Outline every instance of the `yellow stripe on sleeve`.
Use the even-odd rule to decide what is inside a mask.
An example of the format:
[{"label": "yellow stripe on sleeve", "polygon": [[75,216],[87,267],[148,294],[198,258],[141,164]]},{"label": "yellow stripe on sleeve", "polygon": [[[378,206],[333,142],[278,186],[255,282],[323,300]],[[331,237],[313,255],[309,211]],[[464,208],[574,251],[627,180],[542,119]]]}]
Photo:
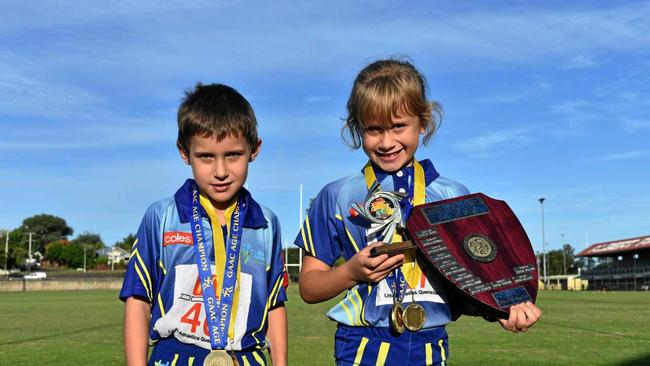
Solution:
[{"label": "yellow stripe on sleeve", "polygon": [[171,366],[176,366],[177,360],[178,362],[179,354],[175,354],[174,357],[174,359],[172,361]]},{"label": "yellow stripe on sleeve", "polygon": [[148,288],[143,276],[140,270],[137,265],[134,265],[134,269],[135,269],[138,276],[139,277],[142,284],[146,291],[147,295],[148,298],[150,302],[153,301],[153,300],[150,289]]},{"label": "yellow stripe on sleeve", "polygon": [[390,346],[390,344],[386,342],[381,342],[377,360],[376,362],[376,366],[383,366],[385,363]]},{"label": "yellow stripe on sleeve", "polygon": [[[143,271],[146,276],[148,283],[149,288],[151,293],[153,291],[152,282],[147,268],[139,253],[137,249],[132,252],[136,255],[136,257],[141,266],[142,271]],[[153,296],[150,296],[151,300],[153,300]]]},{"label": "yellow stripe on sleeve", "polygon": [[368,343],[368,338],[364,337],[362,337],[360,344],[357,350],[356,356],[354,362],[355,365],[360,364],[362,360],[364,351],[367,343]]},{"label": "yellow stripe on sleeve", "polygon": [[312,253],[311,252],[308,241],[307,241],[304,228],[305,224],[303,222],[303,226],[302,224],[301,227],[300,231],[303,243],[306,251],[310,253]]},{"label": "yellow stripe on sleeve", "polygon": [[441,366],[445,366],[446,364],[446,356],[444,347],[442,338],[440,339],[438,343],[439,347],[441,351],[441,360],[442,358]]},{"label": "yellow stripe on sleeve", "polygon": [[195,357],[189,357],[188,362],[188,366],[193,366],[194,358]]},{"label": "yellow stripe on sleeve", "polygon": [[432,347],[431,343],[426,343],[425,346],[426,364],[427,365],[432,365],[433,363]]},{"label": "yellow stripe on sleeve", "polygon": [[254,357],[259,364],[263,366],[265,365],[265,361],[258,355],[258,352],[254,351],[252,353]]},{"label": "yellow stripe on sleeve", "polygon": [[315,251],[315,247],[312,236],[310,227],[309,218],[310,217],[306,216],[305,224],[307,228],[308,238],[310,242],[311,246],[311,253],[315,258],[316,254]]},{"label": "yellow stripe on sleeve", "polygon": [[136,237],[136,239],[132,245],[132,249],[131,247],[132,251],[133,249],[136,245],[138,243],[138,239]]}]

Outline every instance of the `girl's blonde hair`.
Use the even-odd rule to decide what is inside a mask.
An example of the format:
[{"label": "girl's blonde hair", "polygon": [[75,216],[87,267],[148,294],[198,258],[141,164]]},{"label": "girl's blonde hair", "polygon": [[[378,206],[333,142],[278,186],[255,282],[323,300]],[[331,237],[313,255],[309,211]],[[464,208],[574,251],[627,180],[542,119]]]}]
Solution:
[{"label": "girl's blonde hair", "polygon": [[425,129],[423,144],[427,144],[437,129],[442,119],[442,107],[438,102],[426,100],[426,79],[410,62],[396,59],[388,59],[373,62],[364,68],[355,79],[351,93],[347,103],[348,116],[341,132],[344,137],[346,130],[350,134],[352,147],[356,149],[361,146],[363,133],[366,124],[371,121],[387,128],[391,126],[392,119],[399,116],[418,116],[421,124]]}]

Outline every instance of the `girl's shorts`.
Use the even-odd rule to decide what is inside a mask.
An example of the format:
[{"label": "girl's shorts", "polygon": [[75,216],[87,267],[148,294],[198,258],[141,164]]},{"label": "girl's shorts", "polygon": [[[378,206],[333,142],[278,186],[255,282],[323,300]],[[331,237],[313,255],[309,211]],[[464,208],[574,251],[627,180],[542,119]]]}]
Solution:
[{"label": "girl's shorts", "polygon": [[[154,346],[148,361],[148,366],[202,366],[205,358],[211,351],[196,346],[183,343],[172,337],[159,340]],[[265,356],[261,350],[252,350],[250,351],[237,351],[232,353],[237,359],[240,366],[262,366],[266,365]]]},{"label": "girl's shorts", "polygon": [[357,365],[361,366],[392,365],[439,365],[444,366],[449,355],[447,334],[444,327],[439,327],[412,332],[406,331],[400,335],[394,334],[390,328],[360,327],[353,327],[339,324],[335,336],[335,350],[336,366],[348,366]]}]

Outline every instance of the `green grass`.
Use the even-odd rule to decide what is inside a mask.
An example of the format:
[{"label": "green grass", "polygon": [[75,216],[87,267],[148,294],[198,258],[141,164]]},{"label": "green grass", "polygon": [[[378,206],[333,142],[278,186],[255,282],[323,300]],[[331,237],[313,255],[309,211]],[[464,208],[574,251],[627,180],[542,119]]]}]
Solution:
[{"label": "green grass", "polygon": [[[464,317],[449,326],[452,365],[650,365],[650,293],[608,293],[542,292],[537,303],[544,312],[542,320],[526,334],[510,334],[497,325],[476,318]],[[122,318],[123,306],[115,291],[81,291],[77,292],[50,292],[0,293],[0,365],[123,365],[122,340]],[[332,365],[334,323],[323,316],[332,302],[315,305],[303,304],[297,293],[297,286],[292,285],[289,290],[290,301],[287,305],[289,320],[291,365]]]}]

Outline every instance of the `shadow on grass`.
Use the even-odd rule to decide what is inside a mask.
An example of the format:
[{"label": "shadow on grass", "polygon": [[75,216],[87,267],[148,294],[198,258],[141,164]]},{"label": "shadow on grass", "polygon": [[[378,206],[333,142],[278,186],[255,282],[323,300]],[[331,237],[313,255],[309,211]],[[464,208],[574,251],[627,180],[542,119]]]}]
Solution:
[{"label": "shadow on grass", "polygon": [[650,365],[650,354],[643,356],[639,358],[630,360],[617,364],[617,366],[645,366]]},{"label": "shadow on grass", "polygon": [[120,323],[106,324],[92,327],[84,328],[72,331],[67,332],[55,333],[47,335],[36,337],[6,342],[0,342],[0,347],[10,345],[15,345],[30,342],[55,338],[62,336],[77,334],[94,331],[101,330],[108,328],[119,326],[121,327],[123,324],[121,321]]}]

